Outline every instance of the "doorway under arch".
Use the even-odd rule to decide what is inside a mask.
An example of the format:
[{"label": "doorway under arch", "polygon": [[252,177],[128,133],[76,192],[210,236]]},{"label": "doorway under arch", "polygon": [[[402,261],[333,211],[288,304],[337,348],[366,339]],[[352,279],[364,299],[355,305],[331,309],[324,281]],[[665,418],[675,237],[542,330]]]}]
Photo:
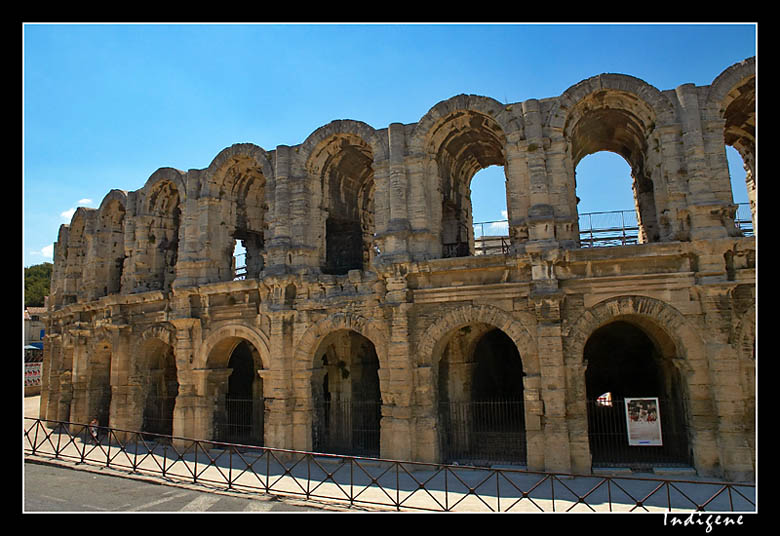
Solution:
[{"label": "doorway under arch", "polygon": [[311,386],[313,403],[312,430],[313,450],[317,452],[374,457],[380,457],[381,396],[378,376],[379,362],[374,344],[367,338],[352,330],[345,329],[330,334],[322,341],[315,355]]},{"label": "doorway under arch", "polygon": [[[585,345],[584,356],[587,366],[585,373],[588,415],[588,434],[593,467],[619,466],[641,469],[659,465],[691,466],[692,458],[688,438],[684,390],[681,376],[676,368],[647,331],[631,321],[616,320],[594,331]],[[634,432],[646,423],[658,435],[658,441],[640,441],[633,436]],[[649,411],[650,418],[632,413],[635,409]],[[641,399],[649,402],[631,402],[626,399]]]},{"label": "doorway under arch", "polygon": [[214,436],[217,441],[236,444],[262,445],[264,441],[264,419],[265,407],[262,381],[257,372],[262,366],[258,353],[250,342],[239,338],[230,338],[215,347],[210,358],[212,362],[218,361],[227,363],[226,382],[218,390],[214,422]]},{"label": "doorway under arch", "polygon": [[479,466],[501,464],[526,465],[526,441],[523,393],[523,364],[518,350],[512,339],[501,330],[486,324],[470,324],[456,331],[446,346],[439,364],[438,381],[440,437],[440,457],[444,463],[462,463]]},{"label": "doorway under arch", "polygon": [[144,433],[150,434],[152,438],[159,440],[159,436],[173,436],[173,418],[175,403],[179,388],[176,363],[173,347],[159,340],[153,339],[147,343],[147,372],[142,427]]}]

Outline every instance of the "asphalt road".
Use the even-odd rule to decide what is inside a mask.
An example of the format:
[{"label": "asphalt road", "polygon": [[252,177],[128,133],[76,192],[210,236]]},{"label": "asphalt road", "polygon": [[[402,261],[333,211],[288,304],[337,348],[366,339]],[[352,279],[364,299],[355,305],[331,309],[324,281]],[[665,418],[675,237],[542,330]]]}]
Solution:
[{"label": "asphalt road", "polygon": [[145,481],[37,463],[24,463],[24,482],[23,511],[28,513],[39,512],[176,512],[231,512],[238,513],[261,512],[328,512],[314,505],[306,506],[264,496],[250,498],[243,496],[221,494],[163,485]]}]

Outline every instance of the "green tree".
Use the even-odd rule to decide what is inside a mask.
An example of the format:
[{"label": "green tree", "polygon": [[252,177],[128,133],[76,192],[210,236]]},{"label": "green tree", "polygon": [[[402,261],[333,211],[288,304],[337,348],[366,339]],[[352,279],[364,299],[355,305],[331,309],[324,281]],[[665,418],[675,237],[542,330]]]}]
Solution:
[{"label": "green tree", "polygon": [[25,288],[24,302],[26,307],[39,307],[44,305],[44,298],[49,295],[52,269],[52,263],[44,263],[24,268]]}]

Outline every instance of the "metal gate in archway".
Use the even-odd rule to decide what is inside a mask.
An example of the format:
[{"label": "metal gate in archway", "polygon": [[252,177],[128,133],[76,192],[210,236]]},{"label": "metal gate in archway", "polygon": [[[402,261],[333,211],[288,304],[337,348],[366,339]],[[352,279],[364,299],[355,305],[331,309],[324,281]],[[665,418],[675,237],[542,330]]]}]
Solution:
[{"label": "metal gate in archway", "polygon": [[313,443],[314,451],[318,452],[358,456],[379,457],[380,453],[380,435],[381,401],[375,400],[334,402],[327,400],[315,405],[314,410],[317,416],[313,433]]}]

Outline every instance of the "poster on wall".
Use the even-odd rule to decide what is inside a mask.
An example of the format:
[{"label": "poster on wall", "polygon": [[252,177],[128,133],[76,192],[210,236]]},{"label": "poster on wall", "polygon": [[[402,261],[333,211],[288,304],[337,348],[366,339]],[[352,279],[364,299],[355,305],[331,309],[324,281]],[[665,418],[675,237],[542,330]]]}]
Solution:
[{"label": "poster on wall", "polygon": [[662,446],[661,424],[660,417],[658,398],[625,398],[627,427],[628,442],[630,446]]}]

